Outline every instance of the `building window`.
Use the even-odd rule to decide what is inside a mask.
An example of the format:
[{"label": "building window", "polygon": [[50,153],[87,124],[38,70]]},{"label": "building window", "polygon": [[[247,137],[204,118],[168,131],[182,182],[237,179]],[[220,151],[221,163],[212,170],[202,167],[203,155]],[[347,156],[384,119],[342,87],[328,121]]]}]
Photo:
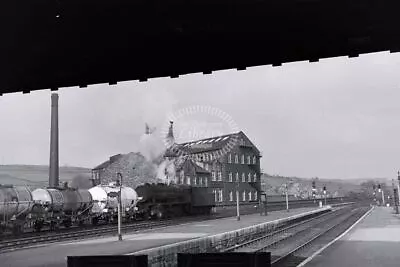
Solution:
[{"label": "building window", "polygon": [[242,194],[242,201],[246,201],[246,191],[244,190]]},{"label": "building window", "polygon": [[252,199],[252,194],[250,190],[248,194],[249,201],[253,200]]},{"label": "building window", "polygon": [[242,182],[246,182],[245,177],[245,173],[242,173]]},{"label": "building window", "polygon": [[184,172],[183,169],[180,173],[180,178],[178,182],[179,183],[184,183]]},{"label": "building window", "polygon": [[245,164],[245,157],[243,154],[241,157],[241,164]]},{"label": "building window", "polygon": [[222,181],[222,172],[219,171],[218,174],[218,181]]},{"label": "building window", "polygon": [[248,182],[251,182],[251,173],[248,173]]},{"label": "building window", "polygon": [[236,176],[236,182],[239,182],[239,175],[237,171]]},{"label": "building window", "polygon": [[219,191],[219,201],[222,202],[223,202],[223,191],[221,188]]},{"label": "building window", "polygon": [[213,191],[215,202],[218,202],[218,199],[217,190],[214,189]]},{"label": "building window", "polygon": [[256,181],[257,183],[257,174],[255,172],[253,178],[255,183]]},{"label": "building window", "polygon": [[206,176],[204,179],[205,187],[209,186],[208,185],[208,179]]},{"label": "building window", "polygon": [[212,176],[212,181],[216,181],[216,173],[213,171],[211,172]]},{"label": "building window", "polygon": [[199,177],[199,185],[202,186],[203,182],[203,181],[202,177]]},{"label": "building window", "polygon": [[253,164],[256,164],[256,156],[253,156]]},{"label": "building window", "polygon": [[254,194],[254,200],[257,200],[257,191],[255,191]]},{"label": "building window", "polygon": [[235,163],[239,163],[238,157],[239,156],[235,154]]},{"label": "building window", "polygon": [[228,155],[228,163],[232,163],[232,156],[230,152]]},{"label": "building window", "polygon": [[187,185],[190,185],[191,183],[191,178],[192,177],[188,176],[186,178],[187,181]]},{"label": "building window", "polygon": [[230,191],[229,195],[229,199],[232,203],[233,199],[233,193],[234,192]]},{"label": "building window", "polygon": [[233,176],[231,172],[230,172],[228,176],[229,176],[229,182],[233,182]]},{"label": "building window", "polygon": [[247,164],[251,164],[251,157],[249,154],[247,157]]},{"label": "building window", "polygon": [[194,180],[194,185],[197,185],[197,179],[198,179],[195,175]]},{"label": "building window", "polygon": [[209,161],[209,156],[207,152],[205,155],[205,161]]}]

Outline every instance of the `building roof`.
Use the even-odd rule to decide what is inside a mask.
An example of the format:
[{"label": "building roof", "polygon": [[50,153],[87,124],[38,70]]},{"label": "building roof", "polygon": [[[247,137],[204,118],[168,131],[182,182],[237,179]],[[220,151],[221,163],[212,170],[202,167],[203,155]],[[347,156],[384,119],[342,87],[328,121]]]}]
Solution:
[{"label": "building roof", "polygon": [[175,161],[176,170],[178,171],[186,166],[190,168],[190,167],[194,168],[195,172],[197,173],[210,174],[210,172],[198,165],[191,159],[190,158],[190,157],[185,156],[183,157],[178,157]]},{"label": "building roof", "polygon": [[222,149],[231,145],[229,144],[235,145],[235,143],[242,139],[255,149],[259,154],[259,150],[257,148],[248,138],[241,130],[240,132],[208,138],[187,142],[180,144],[176,144],[172,148],[167,150],[165,154],[168,157],[172,157],[180,155],[178,152],[182,152],[185,154],[193,154],[214,151]]},{"label": "building roof", "polygon": [[106,168],[111,164],[123,156],[122,154],[116,154],[118,155],[111,156],[110,159],[93,168],[92,170],[98,170]]}]

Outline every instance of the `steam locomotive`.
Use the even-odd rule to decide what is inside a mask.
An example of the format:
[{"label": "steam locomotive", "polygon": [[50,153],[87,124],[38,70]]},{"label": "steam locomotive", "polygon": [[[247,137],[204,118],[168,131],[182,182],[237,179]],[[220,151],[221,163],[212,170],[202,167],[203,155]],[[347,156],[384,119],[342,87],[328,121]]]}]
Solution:
[{"label": "steam locomotive", "polygon": [[110,223],[117,219],[118,197],[121,190],[122,217],[124,221],[131,221],[139,219],[149,220],[155,218],[159,219],[169,217],[197,214],[209,214],[215,205],[213,193],[207,188],[195,188],[182,185],[148,184],[138,186],[135,191],[132,187],[121,186],[113,183],[108,185],[98,185],[89,189],[55,188],[40,188],[32,191],[24,186],[12,186],[0,185],[0,228],[1,232],[10,230],[15,234],[23,232],[27,229],[33,229],[38,232],[45,226],[53,230],[62,227],[70,227],[74,225],[81,226],[87,224],[96,225],[100,223]]}]

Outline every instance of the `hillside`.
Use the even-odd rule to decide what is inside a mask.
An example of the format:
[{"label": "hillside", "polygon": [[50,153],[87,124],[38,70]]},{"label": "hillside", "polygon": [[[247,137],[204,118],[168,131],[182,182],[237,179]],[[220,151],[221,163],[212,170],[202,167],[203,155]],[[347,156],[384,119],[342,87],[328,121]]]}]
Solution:
[{"label": "hillside", "polygon": [[[267,192],[268,195],[281,195],[285,193],[284,184],[289,182],[289,194],[297,196],[302,198],[306,198],[311,195],[312,190],[312,179],[308,178],[288,177],[276,176],[272,176],[267,174],[263,174],[261,178],[263,190]],[[326,186],[328,196],[345,196],[349,191],[359,192],[361,189],[360,185],[355,183],[349,182],[345,180],[327,179],[316,179],[316,185],[317,191],[322,195],[323,186]]]},{"label": "hillside", "polygon": [[[48,186],[48,166],[40,165],[0,165],[0,184],[27,185]],[[76,167],[66,167],[60,167],[60,182],[71,181],[75,176],[80,175],[91,176],[91,170],[86,168]]]}]

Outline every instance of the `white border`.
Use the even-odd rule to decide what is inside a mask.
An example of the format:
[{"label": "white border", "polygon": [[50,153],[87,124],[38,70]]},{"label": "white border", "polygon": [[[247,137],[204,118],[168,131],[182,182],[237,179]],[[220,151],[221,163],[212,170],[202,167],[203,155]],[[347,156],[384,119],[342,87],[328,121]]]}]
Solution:
[{"label": "white border", "polygon": [[352,225],[344,232],[339,236],[320,249],[305,260],[298,265],[296,266],[298,267],[302,267],[304,266],[312,260],[323,251],[345,235],[360,222],[371,213],[374,208],[373,206],[369,211],[365,214]]}]

